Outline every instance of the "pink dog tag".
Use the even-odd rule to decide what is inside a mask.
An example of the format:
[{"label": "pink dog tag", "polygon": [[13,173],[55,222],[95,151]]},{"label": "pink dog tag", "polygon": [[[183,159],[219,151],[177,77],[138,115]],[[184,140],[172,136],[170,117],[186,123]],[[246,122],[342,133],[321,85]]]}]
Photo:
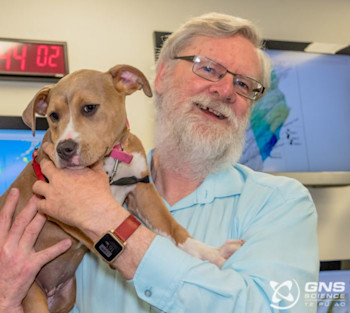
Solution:
[{"label": "pink dog tag", "polygon": [[133,155],[123,151],[121,145],[119,144],[115,146],[114,146],[112,151],[110,155],[110,156],[115,159],[125,163],[129,165],[133,158]]}]

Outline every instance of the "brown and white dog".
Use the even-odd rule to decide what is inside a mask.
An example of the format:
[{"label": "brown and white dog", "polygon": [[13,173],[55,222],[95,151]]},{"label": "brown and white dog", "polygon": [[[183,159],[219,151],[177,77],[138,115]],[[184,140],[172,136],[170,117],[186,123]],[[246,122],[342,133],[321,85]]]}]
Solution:
[{"label": "brown and white dog", "polygon": [[[149,172],[143,147],[139,139],[129,132],[125,106],[125,97],[137,90],[142,89],[147,96],[152,97],[150,85],[144,75],[136,68],[126,65],[118,65],[104,73],[91,70],[83,70],[77,71],[63,78],[56,84],[42,88],[34,97],[23,114],[23,120],[35,134],[36,114],[47,116],[49,128],[42,141],[51,141],[55,147],[54,164],[60,168],[74,168],[89,167],[104,158],[104,169],[110,178],[112,194],[119,203],[126,203],[129,211],[136,216],[148,227],[155,232],[172,239],[176,245],[192,255],[203,260],[207,260],[221,267],[225,260],[242,245],[242,240],[230,240],[219,248],[210,247],[192,238],[186,230],[175,221],[157,193],[153,185],[146,180]],[[68,236],[72,236],[73,245],[68,251],[42,268],[23,303],[24,311],[28,313],[68,312],[73,306],[75,301],[75,271],[87,249],[92,249],[92,242],[78,230],[50,219],[45,225],[35,245],[35,250],[41,250],[59,241]],[[16,216],[32,195],[32,186],[37,179],[31,161],[11,186],[20,188],[20,199],[17,207]],[[36,163],[47,156],[40,147],[36,159]],[[8,190],[0,199],[0,209],[8,193]],[[119,160],[114,159],[113,154],[119,154]]]}]

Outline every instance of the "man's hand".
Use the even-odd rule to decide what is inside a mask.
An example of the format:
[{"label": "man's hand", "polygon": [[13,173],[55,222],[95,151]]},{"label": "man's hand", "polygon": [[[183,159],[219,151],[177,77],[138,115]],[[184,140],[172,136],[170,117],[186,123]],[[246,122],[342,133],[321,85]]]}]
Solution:
[{"label": "man's hand", "polygon": [[[90,168],[86,168],[74,170],[68,169],[59,169],[50,161],[45,159],[40,163],[43,174],[48,178],[49,182],[37,181],[33,186],[33,191],[38,194],[44,197],[38,204],[39,211],[64,223],[78,228],[82,230],[88,229],[91,230],[89,226],[93,223],[98,222],[104,216],[108,216],[107,211],[113,209],[120,208],[124,215],[127,215],[126,211],[114,200],[111,193],[107,175],[102,169],[103,161],[99,162]],[[46,144],[42,147],[52,160],[54,149],[52,144]],[[110,225],[105,224],[104,230],[114,227],[116,222],[112,220]],[[119,218],[123,218],[122,212]]]},{"label": "man's hand", "polygon": [[21,304],[41,267],[68,249],[71,245],[71,239],[66,239],[47,249],[37,252],[34,249],[34,245],[40,232],[46,221],[46,217],[37,212],[36,206],[39,199],[35,196],[32,197],[26,206],[18,215],[11,226],[11,223],[19,197],[19,191],[16,189],[12,189],[9,194],[4,205],[0,211],[0,312],[23,312]]}]

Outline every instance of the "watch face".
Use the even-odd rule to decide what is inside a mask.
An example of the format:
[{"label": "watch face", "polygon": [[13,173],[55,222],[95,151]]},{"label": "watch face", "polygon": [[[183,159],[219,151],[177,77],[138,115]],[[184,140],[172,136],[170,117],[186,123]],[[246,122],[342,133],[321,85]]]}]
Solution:
[{"label": "watch face", "polygon": [[123,251],[124,247],[122,243],[118,242],[118,241],[114,236],[109,233],[106,233],[95,245],[95,250],[108,262],[110,262]]}]

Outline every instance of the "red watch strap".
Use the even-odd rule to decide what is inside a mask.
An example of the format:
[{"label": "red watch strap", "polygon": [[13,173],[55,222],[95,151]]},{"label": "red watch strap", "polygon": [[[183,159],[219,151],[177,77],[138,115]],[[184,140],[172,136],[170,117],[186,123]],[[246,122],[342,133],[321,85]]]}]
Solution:
[{"label": "red watch strap", "polygon": [[139,227],[140,223],[134,216],[130,215],[112,232],[125,243],[126,241],[134,232]]}]

